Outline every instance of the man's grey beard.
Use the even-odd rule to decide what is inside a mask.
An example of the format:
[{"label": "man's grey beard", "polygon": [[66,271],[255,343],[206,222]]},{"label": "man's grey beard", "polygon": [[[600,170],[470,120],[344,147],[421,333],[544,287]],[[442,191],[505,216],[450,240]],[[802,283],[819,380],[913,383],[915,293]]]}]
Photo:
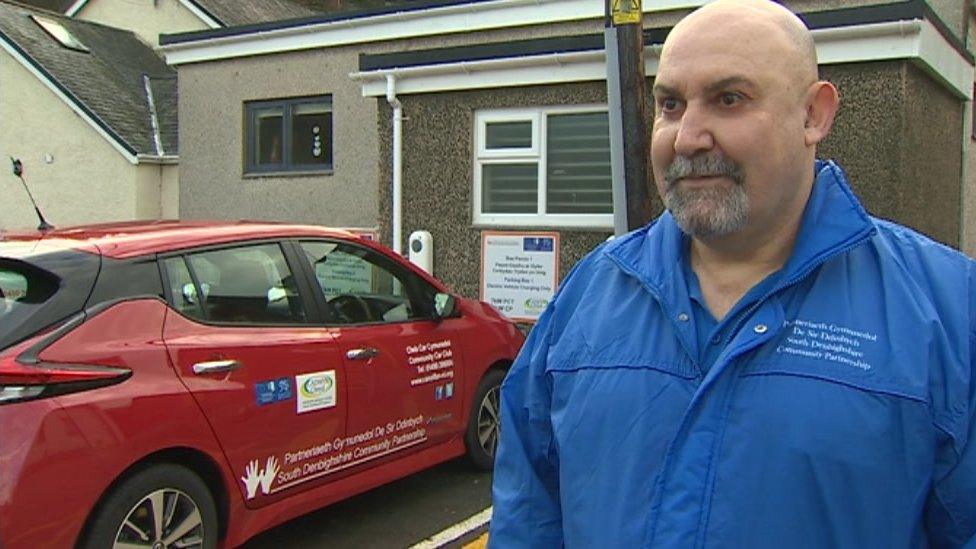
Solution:
[{"label": "man's grey beard", "polygon": [[[740,168],[733,162],[720,155],[676,156],[664,174],[666,185],[664,203],[683,232],[697,238],[708,239],[730,235],[743,228],[748,218],[749,200],[743,185],[744,177]],[[734,183],[731,187],[713,186],[693,189],[680,185],[682,177],[724,176],[732,179]]]}]

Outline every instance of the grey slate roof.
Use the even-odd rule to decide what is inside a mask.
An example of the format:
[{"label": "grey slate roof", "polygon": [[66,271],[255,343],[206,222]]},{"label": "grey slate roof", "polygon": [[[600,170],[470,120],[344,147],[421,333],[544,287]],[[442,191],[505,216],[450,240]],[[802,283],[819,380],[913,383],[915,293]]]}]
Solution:
[{"label": "grey slate roof", "polygon": [[[95,120],[133,154],[160,155],[177,155],[176,72],[146,44],[131,32],[69,18],[6,1],[0,0],[0,39],[6,41]],[[90,49],[89,54],[65,48],[30,18],[33,13],[57,21]],[[148,76],[158,117],[162,151],[157,151],[144,75]]]},{"label": "grey slate roof", "polygon": [[21,3],[30,6],[42,9],[53,11],[60,13],[65,13],[71,6],[74,2],[74,0],[20,0]]},{"label": "grey slate roof", "polygon": [[[246,25],[308,17],[320,14],[382,7],[406,3],[415,0],[189,0],[195,5],[225,27],[230,26]],[[74,0],[17,0],[23,4],[64,14],[74,4]]]},{"label": "grey slate roof", "polygon": [[[412,0],[192,0],[194,4],[226,26],[234,26],[255,24],[310,17],[323,14],[409,4]],[[37,1],[56,1],[54,0],[33,0]]]},{"label": "grey slate roof", "polygon": [[192,0],[196,5],[225,26],[233,26],[307,17],[315,15],[320,12],[288,0]]}]

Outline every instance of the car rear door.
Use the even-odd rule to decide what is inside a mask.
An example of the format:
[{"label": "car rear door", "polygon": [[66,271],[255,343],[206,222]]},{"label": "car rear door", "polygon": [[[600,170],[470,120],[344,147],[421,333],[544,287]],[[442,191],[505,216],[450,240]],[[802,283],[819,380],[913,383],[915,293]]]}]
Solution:
[{"label": "car rear door", "polygon": [[464,370],[452,319],[433,320],[433,301],[436,290],[396,260],[365,246],[342,240],[300,241],[300,247],[321,293],[317,296],[330,324],[336,327],[335,337],[345,362],[349,393],[346,450],[351,452],[355,463],[364,463],[432,445],[458,435],[462,430],[462,395],[458,394]]},{"label": "car rear door", "polygon": [[234,473],[247,506],[258,507],[322,483],[336,466],[336,441],[342,441],[346,428],[348,382],[343,359],[330,328],[319,325],[315,310],[279,243],[268,242],[190,252],[162,259],[168,298],[173,307],[165,319],[164,338],[175,368],[211,424]]}]

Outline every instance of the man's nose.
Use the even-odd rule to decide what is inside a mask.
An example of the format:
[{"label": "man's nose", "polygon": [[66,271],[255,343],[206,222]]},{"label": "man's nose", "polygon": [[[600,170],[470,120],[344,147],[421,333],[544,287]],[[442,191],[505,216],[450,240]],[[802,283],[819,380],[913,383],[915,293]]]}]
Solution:
[{"label": "man's nose", "polygon": [[699,109],[689,105],[686,109],[681,118],[675,140],[674,148],[676,154],[687,156],[693,156],[698,153],[711,150],[714,146],[714,140],[711,128],[704,113]]}]

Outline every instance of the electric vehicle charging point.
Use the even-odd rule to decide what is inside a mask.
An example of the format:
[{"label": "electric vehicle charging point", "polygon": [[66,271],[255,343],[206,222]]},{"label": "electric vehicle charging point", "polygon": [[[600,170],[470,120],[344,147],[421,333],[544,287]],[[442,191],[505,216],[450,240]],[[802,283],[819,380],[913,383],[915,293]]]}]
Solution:
[{"label": "electric vehicle charging point", "polygon": [[408,257],[409,261],[415,264],[428,273],[433,274],[433,242],[431,234],[427,231],[418,230],[411,233],[408,240]]}]

